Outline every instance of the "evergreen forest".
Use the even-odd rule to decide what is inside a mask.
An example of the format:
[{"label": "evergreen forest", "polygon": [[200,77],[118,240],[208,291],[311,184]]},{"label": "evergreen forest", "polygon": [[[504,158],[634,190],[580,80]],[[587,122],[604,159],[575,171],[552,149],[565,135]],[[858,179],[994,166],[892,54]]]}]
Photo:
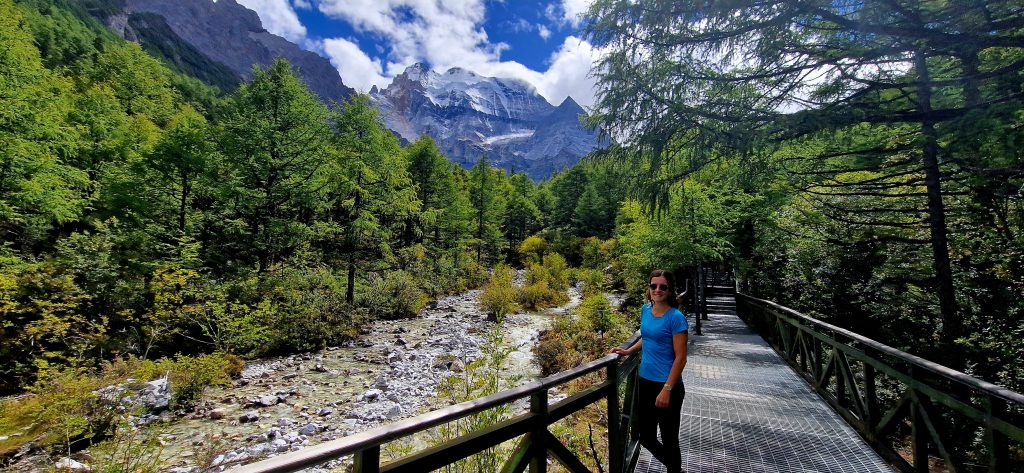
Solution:
[{"label": "evergreen forest", "polygon": [[[356,95],[344,103],[321,103],[284,60],[254,70],[251,82],[204,79],[117,37],[88,14],[99,3],[58,0],[0,0],[0,392],[21,402],[0,406],[0,434],[33,425],[33,435],[0,439],[0,457],[9,457],[29,440],[58,449],[108,436],[113,420],[93,416],[87,401],[96,387],[132,376],[187,373],[175,408],[186,409],[201,398],[204,387],[238,372],[243,359],[309,352],[353,340],[370,320],[415,318],[433,299],[487,285],[483,302],[499,318],[511,309],[559,305],[569,279],[626,294],[623,314],[611,316],[605,306],[584,308],[595,315],[572,353],[600,354],[630,332],[651,268],[686,271],[700,264],[734,270],[742,290],[1013,390],[1024,391],[1024,14],[1018,1],[759,1],[596,0],[586,15],[585,36],[604,52],[596,65],[598,100],[584,119],[603,134],[610,146],[543,182],[490,167],[485,155],[468,171],[448,161],[428,135],[406,145],[382,125],[368,96]],[[523,294],[506,293],[517,267],[529,269]],[[549,372],[581,359],[543,360]]]}]

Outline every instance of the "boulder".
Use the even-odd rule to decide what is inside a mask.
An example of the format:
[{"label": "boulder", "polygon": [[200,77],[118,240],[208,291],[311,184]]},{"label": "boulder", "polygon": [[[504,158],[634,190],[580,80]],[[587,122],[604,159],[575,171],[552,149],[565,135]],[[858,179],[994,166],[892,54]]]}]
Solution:
[{"label": "boulder", "polygon": [[214,408],[209,412],[208,417],[213,420],[218,420],[222,419],[226,416],[226,412],[224,408]]},{"label": "boulder", "polygon": [[59,471],[65,471],[86,472],[91,471],[91,467],[85,464],[66,457],[63,457],[54,464],[55,469]]},{"label": "boulder", "polygon": [[238,418],[241,423],[249,423],[258,421],[260,418],[259,414],[255,411],[250,411],[243,414]]},{"label": "boulder", "polygon": [[382,391],[378,389],[371,389],[367,391],[362,395],[363,400],[368,401],[372,401],[377,399],[382,395]]},{"label": "boulder", "polygon": [[262,407],[270,407],[276,405],[278,402],[278,397],[273,395],[263,395],[258,397],[255,403]]}]

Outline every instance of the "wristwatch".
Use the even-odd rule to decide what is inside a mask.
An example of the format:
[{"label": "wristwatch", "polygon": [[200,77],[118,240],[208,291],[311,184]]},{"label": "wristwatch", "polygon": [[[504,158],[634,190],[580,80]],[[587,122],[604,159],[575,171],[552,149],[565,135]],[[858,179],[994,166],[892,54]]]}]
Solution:
[{"label": "wristwatch", "polygon": [[673,385],[671,384],[666,383],[665,385],[664,383],[663,389],[666,391],[671,391],[673,387]]}]

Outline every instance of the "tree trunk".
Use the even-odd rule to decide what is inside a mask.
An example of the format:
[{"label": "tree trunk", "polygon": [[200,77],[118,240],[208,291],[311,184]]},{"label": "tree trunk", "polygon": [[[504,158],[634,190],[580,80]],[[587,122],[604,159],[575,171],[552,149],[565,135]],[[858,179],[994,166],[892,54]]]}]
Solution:
[{"label": "tree trunk", "polygon": [[941,318],[943,323],[941,334],[943,352],[947,354],[946,363],[962,365],[962,358],[957,356],[955,341],[962,333],[962,322],[959,317],[950,258],[946,219],[941,187],[941,172],[938,161],[939,149],[934,119],[928,117],[932,111],[927,60],[921,51],[915,51],[915,66],[919,75],[918,96],[919,106],[924,118],[921,123],[921,130],[924,140],[922,148],[922,162],[925,175],[930,233],[930,239],[933,255],[933,264],[937,286]]}]

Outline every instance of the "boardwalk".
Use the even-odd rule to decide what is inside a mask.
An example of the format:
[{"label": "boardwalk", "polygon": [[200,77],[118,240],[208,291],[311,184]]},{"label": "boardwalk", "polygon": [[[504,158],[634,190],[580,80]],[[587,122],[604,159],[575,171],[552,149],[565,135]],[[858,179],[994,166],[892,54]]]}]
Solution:
[{"label": "boardwalk", "polygon": [[[705,321],[704,336],[691,336],[688,363],[684,373],[686,396],[683,406],[680,432],[684,471],[691,473],[722,472],[760,472],[799,473],[840,472],[861,473],[894,471],[777,355],[761,337],[751,331],[735,314],[735,300],[731,295],[711,298],[710,321]],[[661,472],[665,469],[644,450],[635,472]]]}]

